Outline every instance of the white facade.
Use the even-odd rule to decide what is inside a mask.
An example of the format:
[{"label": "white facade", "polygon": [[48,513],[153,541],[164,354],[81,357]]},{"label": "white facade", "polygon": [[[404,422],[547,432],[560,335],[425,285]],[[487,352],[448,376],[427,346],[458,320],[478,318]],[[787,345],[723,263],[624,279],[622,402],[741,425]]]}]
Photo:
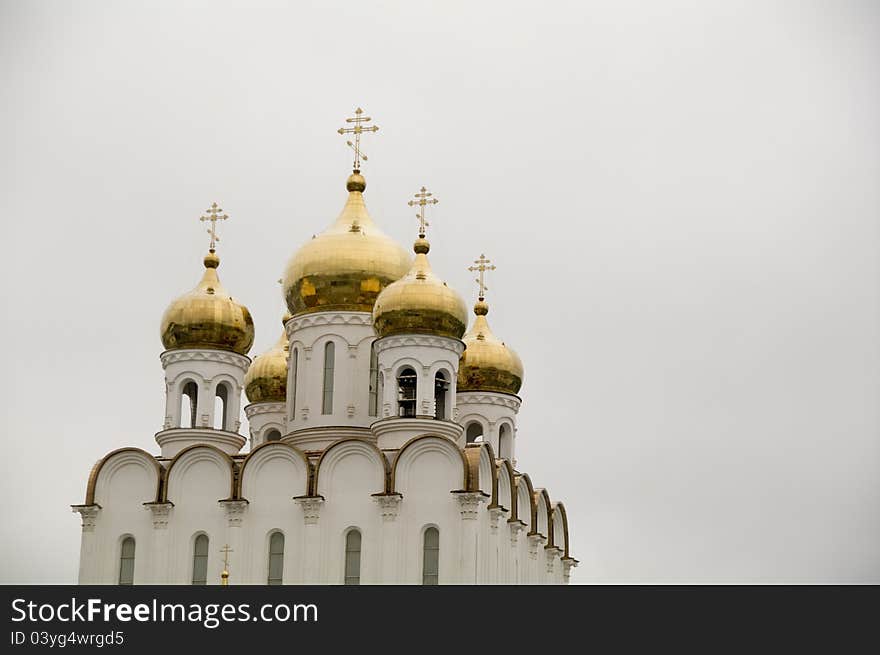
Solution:
[{"label": "white facade", "polygon": [[[201,304],[196,320],[177,331],[191,341],[160,354],[166,382],[166,409],[162,429],[155,435],[160,454],[123,447],[98,460],[89,477],[84,502],[72,508],[83,517],[79,582],[85,584],[220,584],[227,550],[229,584],[387,584],[566,583],[576,560],[570,555],[566,509],[515,467],[516,416],[522,400],[512,393],[458,389],[459,364],[467,344],[453,335],[393,333],[378,339],[370,311],[302,311],[284,323],[288,342],[286,390],[283,353],[275,352],[274,393],[246,406],[247,431],[238,423],[250,341],[236,340],[237,351],[195,347],[206,328],[239,330],[209,304],[219,302],[236,321],[246,312],[226,296],[212,301],[213,287],[192,293]],[[356,175],[349,179],[349,192],[359,203],[364,181]],[[365,239],[357,221],[337,238]],[[427,320],[411,330],[432,331]],[[180,310],[176,320],[186,321],[189,314]]]}]

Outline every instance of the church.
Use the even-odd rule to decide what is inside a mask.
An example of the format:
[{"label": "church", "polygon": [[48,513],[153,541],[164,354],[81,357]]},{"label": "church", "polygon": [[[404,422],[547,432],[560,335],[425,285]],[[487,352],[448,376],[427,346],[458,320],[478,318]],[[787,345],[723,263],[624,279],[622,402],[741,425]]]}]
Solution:
[{"label": "church", "polygon": [[[101,457],[89,474],[83,503],[71,506],[82,518],[79,584],[565,584],[577,561],[570,552],[566,509],[545,488],[536,486],[515,459],[523,366],[516,352],[491,331],[484,275],[495,268],[483,254],[473,262],[479,290],[471,319],[464,300],[431,268],[426,212],[438,199],[423,187],[408,204],[418,210],[419,230],[411,251],[392,240],[372,219],[365,203],[366,179],[361,173],[361,137],[378,129],[359,108],[340,130],[354,152],[354,170],[345,183],[347,197],[337,220],[293,253],[283,276],[283,294],[287,307],[276,346],[252,359],[247,356],[255,335],[250,310],[221,285],[215,228],[228,217],[215,202],[202,217],[212,237],[199,283],[169,304],[160,322],[166,406],[155,454],[123,446]],[[239,423],[243,393],[247,429]]]}]

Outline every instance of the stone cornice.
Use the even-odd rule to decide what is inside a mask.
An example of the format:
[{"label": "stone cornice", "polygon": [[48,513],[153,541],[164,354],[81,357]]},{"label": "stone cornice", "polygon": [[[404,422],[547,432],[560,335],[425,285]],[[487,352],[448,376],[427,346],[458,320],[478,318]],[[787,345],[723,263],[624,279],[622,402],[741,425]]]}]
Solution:
[{"label": "stone cornice", "polygon": [[290,339],[296,331],[306,328],[319,326],[340,325],[372,326],[372,314],[364,312],[338,312],[330,311],[328,312],[318,312],[305,314],[293,317],[285,325],[285,331]]},{"label": "stone cornice", "polygon": [[89,505],[72,505],[71,508],[73,513],[80,513],[82,520],[82,532],[94,532],[96,520],[99,512],[101,510],[101,506],[97,504],[93,504]]},{"label": "stone cornice", "polygon": [[402,495],[398,493],[394,493],[388,494],[382,493],[380,494],[373,494],[374,501],[379,505],[383,520],[383,522],[393,522],[397,519],[402,499]]},{"label": "stone cornice", "polygon": [[286,403],[282,402],[262,402],[258,403],[252,403],[245,406],[244,410],[247,418],[249,419],[255,416],[265,414],[273,414],[277,413],[284,414],[286,409]]},{"label": "stone cornice", "polygon": [[250,358],[230,351],[199,349],[182,349],[180,350],[171,350],[163,352],[160,356],[160,360],[164,370],[169,364],[192,361],[223,363],[233,365],[246,373],[251,362]]},{"label": "stone cornice", "polygon": [[450,351],[454,353],[456,358],[459,358],[465,348],[464,343],[458,339],[429,335],[396,335],[392,336],[384,337],[375,342],[375,347],[377,354],[387,350],[395,348],[417,346],[442,348]]},{"label": "stone cornice", "polygon": [[320,517],[320,513],[324,503],[324,498],[320,496],[300,496],[294,498],[295,502],[302,507],[305,525],[316,525]]},{"label": "stone cornice", "polygon": [[456,393],[456,399],[457,405],[476,404],[493,405],[507,407],[517,413],[522,403],[521,399],[517,396],[495,392],[469,391],[460,391]]}]

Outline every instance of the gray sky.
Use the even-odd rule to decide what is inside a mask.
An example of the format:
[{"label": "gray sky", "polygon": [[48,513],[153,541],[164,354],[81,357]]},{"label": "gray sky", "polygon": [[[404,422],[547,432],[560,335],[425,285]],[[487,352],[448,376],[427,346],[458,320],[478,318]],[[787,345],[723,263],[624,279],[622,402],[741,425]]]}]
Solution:
[{"label": "gray sky", "polygon": [[0,261],[5,360],[2,444],[7,463],[0,487],[5,502],[0,582],[74,582],[78,564],[80,522],[67,506],[82,501],[89,468],[104,453],[126,444],[158,452],[153,437],[165,415],[158,324],[166,304],[198,281],[207,238],[197,217],[216,199],[232,218],[221,226],[221,280],[255,315],[257,354],[278,339],[282,307],[277,279],[297,246],[331,222],[343,203],[350,156],[336,128],[360,104],[383,129],[365,142],[368,207],[383,229],[408,245],[418,225],[405,201],[424,183],[442,199],[431,220],[432,263],[471,304],[476,289],[466,268],[483,250],[499,267],[490,280],[491,326],[521,354],[526,370],[518,443],[519,467],[568,507],[577,582],[880,581],[880,6],[874,2],[384,2],[246,3],[16,2],[0,1],[0,212],[4,236]]}]

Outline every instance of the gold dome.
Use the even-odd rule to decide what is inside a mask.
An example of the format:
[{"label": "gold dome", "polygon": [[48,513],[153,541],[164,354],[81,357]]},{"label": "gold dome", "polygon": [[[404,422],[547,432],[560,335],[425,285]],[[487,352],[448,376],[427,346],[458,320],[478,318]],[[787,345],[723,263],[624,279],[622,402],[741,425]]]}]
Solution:
[{"label": "gold dome", "polygon": [[254,336],[254,324],[248,309],[234,300],[221,285],[216,270],[221,260],[211,250],[204,260],[205,271],[199,284],[191,291],[173,301],[166,310],[161,321],[161,337],[164,347],[168,350],[191,348],[202,348],[228,350],[245,355],[252,345]]},{"label": "gold dome", "polygon": [[406,250],[381,231],[372,220],[364,202],[363,195],[366,185],[364,178],[357,171],[347,179],[346,187],[349,193],[345,206],[333,225],[300,248],[288,264],[284,278],[284,294],[287,305],[293,315],[327,310],[371,312],[377,296],[386,286],[402,277],[408,270],[411,260]]},{"label": "gold dome", "polygon": [[376,332],[381,337],[397,334],[429,334],[460,339],[466,328],[466,308],[460,296],[432,272],[427,256],[430,244],[421,236],[414,244],[416,256],[411,268],[402,279],[389,285],[379,296],[373,309],[373,321]]},{"label": "gold dome", "polygon": [[[286,385],[288,369],[289,341],[286,334],[283,330],[281,336],[278,341],[272,348],[256,357],[249,367],[244,379],[245,391],[247,398],[252,403],[267,402],[286,402]],[[282,321],[283,325],[290,316],[288,313]]]},{"label": "gold dome", "polygon": [[492,391],[516,395],[521,387],[523,375],[523,365],[517,354],[494,335],[487,322],[488,304],[481,298],[474,307],[476,319],[473,325],[463,338],[466,348],[460,359],[457,386],[457,391]]}]

